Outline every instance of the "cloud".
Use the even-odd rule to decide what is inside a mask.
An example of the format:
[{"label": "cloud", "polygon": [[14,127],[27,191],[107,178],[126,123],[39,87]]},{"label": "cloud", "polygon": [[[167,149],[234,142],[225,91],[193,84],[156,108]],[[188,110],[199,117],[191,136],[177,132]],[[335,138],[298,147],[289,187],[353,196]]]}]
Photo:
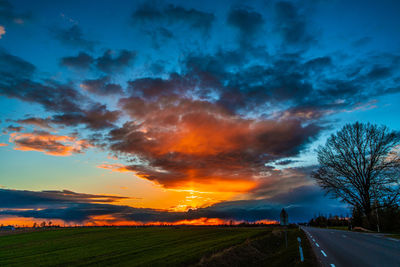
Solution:
[{"label": "cloud", "polygon": [[8,146],[8,144],[4,143],[0,143],[0,147]]},{"label": "cloud", "polygon": [[184,187],[191,183],[201,186],[210,185],[225,184],[236,181],[238,188],[234,188],[226,185],[225,190],[237,190],[241,186],[243,190],[251,188],[254,183],[254,178],[262,172],[265,163],[280,158],[297,155],[313,136],[317,135],[320,129],[317,125],[302,126],[299,122],[289,120],[282,122],[263,120],[244,119],[231,113],[218,105],[207,102],[169,96],[159,96],[146,101],[138,97],[134,97],[121,99],[120,103],[124,109],[131,117],[133,121],[125,123],[122,127],[110,130],[110,149],[117,153],[139,158],[148,164],[141,165],[135,164],[128,166],[137,176],[154,181],[166,187]]},{"label": "cloud", "polygon": [[106,50],[102,56],[95,58],[91,56],[84,52],[80,52],[77,56],[63,57],[61,60],[60,64],[67,67],[74,68],[78,70],[86,69],[95,68],[105,73],[112,73],[117,71],[121,71],[125,68],[131,66],[136,56],[136,52],[127,50],[121,50],[117,52],[110,50]]},{"label": "cloud", "polygon": [[52,131],[55,129],[51,126],[51,122],[50,118],[42,119],[43,118],[31,117],[29,118],[18,120],[15,122],[22,124],[32,125],[40,128]]},{"label": "cloud", "polygon": [[[279,212],[284,206],[289,214],[289,220],[293,222],[300,221],[306,221],[315,214],[329,212],[346,215],[348,211],[344,206],[334,201],[326,202],[321,191],[315,187],[301,187],[285,195],[281,195],[273,199],[247,200],[222,202],[208,207],[184,212],[175,212],[145,208],[137,208],[113,204],[126,198],[125,197],[76,193],[69,191],[28,191],[0,189],[0,216],[15,216],[42,219],[60,219],[67,222],[100,224],[105,223],[109,224],[122,223],[128,224],[133,222],[140,223],[164,223],[189,222],[201,219],[204,220],[216,218],[225,223],[230,220],[255,222],[261,220],[279,220]],[[315,205],[317,203],[327,203],[323,206]]]},{"label": "cloud", "polygon": [[76,153],[82,153],[91,146],[86,140],[80,140],[75,137],[72,137],[60,135],[54,135],[44,131],[33,131],[35,132],[27,133],[15,132],[10,134],[9,142],[15,145],[14,150],[31,151],[37,151],[42,152],[48,155],[59,156],[69,156]]},{"label": "cloud", "polygon": [[362,38],[355,40],[357,41],[352,42],[352,45],[356,47],[361,47],[366,45],[372,42],[373,39],[370,37],[362,37]]},{"label": "cloud", "polygon": [[31,77],[37,68],[32,64],[26,61],[19,57],[10,54],[4,50],[0,48],[0,76],[2,79],[0,86],[2,87],[12,79],[16,78],[23,79]]},{"label": "cloud", "polygon": [[[1,51],[0,56],[4,61],[0,61],[0,78],[4,78],[0,82],[0,93],[9,97],[16,98],[28,102],[37,103],[42,105],[46,111],[54,112],[58,113],[51,120],[52,123],[74,126],[78,124],[85,124],[88,128],[101,129],[112,127],[114,122],[118,120],[120,113],[119,111],[109,111],[105,105],[93,101],[74,88],[74,84],[62,84],[49,80],[42,82],[37,82],[32,78],[35,67],[28,62]],[[34,123],[43,125],[44,121],[41,121],[37,120],[22,121],[25,123]]]},{"label": "cloud", "polygon": [[107,76],[105,76],[100,78],[91,80],[87,80],[83,81],[80,85],[80,87],[89,92],[99,95],[105,96],[107,95],[120,94],[124,91],[122,91],[122,87],[118,84],[112,83],[110,83],[110,78]]},{"label": "cloud", "polygon": [[0,40],[3,36],[3,34],[4,36],[6,32],[5,27],[0,25]]},{"label": "cloud", "polygon": [[128,197],[108,195],[100,195],[94,194],[78,193],[67,190],[57,191],[58,190],[48,191],[36,191],[20,190],[0,189],[0,208],[34,208],[57,207],[61,207],[66,204],[87,203],[110,203],[117,202],[121,200],[128,199]]},{"label": "cloud", "polygon": [[145,4],[138,7],[132,14],[132,21],[134,24],[141,23],[165,23],[170,25],[175,24],[179,24],[179,26],[187,26],[193,29],[199,30],[203,33],[207,33],[210,29],[215,18],[214,14],[201,11],[191,8],[192,9],[187,9],[183,7],[170,4],[161,8],[158,8],[152,5]]},{"label": "cloud", "polygon": [[52,35],[59,41],[64,44],[71,47],[77,48],[81,48],[89,50],[93,50],[95,43],[94,41],[91,41],[85,38],[81,29],[77,24],[75,24],[70,27],[66,29],[62,28],[52,28],[51,31]]},{"label": "cloud", "polygon": [[279,165],[287,165],[298,162],[298,160],[294,160],[286,159],[288,160],[283,160],[275,162],[274,163],[274,164]]},{"label": "cloud", "polygon": [[91,56],[84,52],[80,52],[77,56],[63,57],[61,60],[60,64],[67,67],[79,69],[89,69],[89,68],[94,61],[94,60]]},{"label": "cloud", "polygon": [[24,24],[26,21],[31,19],[31,15],[28,13],[19,13],[15,12],[13,5],[8,1],[6,0],[1,0],[0,3],[0,20],[5,23],[22,24]]},{"label": "cloud", "polygon": [[27,102],[38,103],[42,105],[46,110],[60,112],[77,111],[81,110],[80,102],[84,101],[84,97],[70,85],[57,84],[51,81],[47,83],[40,83],[30,80],[17,80],[12,81],[4,86],[0,87],[0,93],[1,93],[9,97],[16,98]]},{"label": "cloud", "polygon": [[241,43],[247,45],[254,43],[254,35],[260,31],[264,24],[263,16],[259,13],[249,8],[237,7],[235,8],[231,8],[228,14],[227,19],[227,23],[233,27],[237,28],[239,30]]},{"label": "cloud", "polygon": [[10,132],[20,132],[24,130],[24,128],[19,126],[17,126],[9,125],[9,126],[3,129],[3,133],[6,134]]},{"label": "cloud", "polygon": [[373,67],[367,75],[368,78],[373,80],[385,78],[390,77],[392,73],[392,69],[390,67],[384,66],[374,65]]},{"label": "cloud", "polygon": [[105,105],[97,103],[91,106],[90,108],[73,112],[68,112],[58,115],[54,115],[51,121],[52,123],[64,125],[69,126],[75,126],[79,124],[85,124],[89,128],[96,130],[113,127],[115,122],[117,121],[119,117],[121,112],[117,110],[113,111],[109,111]]},{"label": "cloud", "polygon": [[120,71],[126,67],[130,66],[135,58],[137,54],[133,51],[124,50],[120,50],[117,54],[116,52],[111,50],[106,50],[102,56],[97,58],[96,61],[96,67],[100,70],[106,73],[110,73],[118,71]]},{"label": "cloud", "polygon": [[299,12],[299,8],[290,2],[282,1],[275,4],[276,19],[274,20],[275,24],[275,30],[282,35],[284,45],[292,45],[305,46],[309,44],[314,41],[314,37],[310,33],[307,27],[307,23],[304,15]]},{"label": "cloud", "polygon": [[109,170],[117,172],[131,172],[132,170],[128,167],[122,164],[107,164],[106,163],[99,165],[98,168]]}]

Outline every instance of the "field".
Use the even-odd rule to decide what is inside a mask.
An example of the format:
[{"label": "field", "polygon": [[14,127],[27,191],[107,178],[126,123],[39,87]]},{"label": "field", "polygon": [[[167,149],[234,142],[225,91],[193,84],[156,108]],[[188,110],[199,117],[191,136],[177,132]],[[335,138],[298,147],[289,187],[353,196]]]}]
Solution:
[{"label": "field", "polygon": [[[108,266],[112,265],[125,266],[185,266],[189,265],[208,266],[224,265],[231,266],[240,266],[228,262],[236,258],[235,262],[249,262],[248,267],[252,260],[256,266],[267,261],[272,264],[278,266],[282,263],[281,257],[291,265],[299,264],[296,236],[301,235],[306,240],[300,231],[296,229],[289,230],[289,248],[285,250],[282,231],[270,228],[208,227],[150,227],[148,228],[73,228],[37,231],[33,232],[0,236],[0,266],[72,266]],[[309,248],[305,245],[305,252],[307,261],[305,265],[310,265]]]}]

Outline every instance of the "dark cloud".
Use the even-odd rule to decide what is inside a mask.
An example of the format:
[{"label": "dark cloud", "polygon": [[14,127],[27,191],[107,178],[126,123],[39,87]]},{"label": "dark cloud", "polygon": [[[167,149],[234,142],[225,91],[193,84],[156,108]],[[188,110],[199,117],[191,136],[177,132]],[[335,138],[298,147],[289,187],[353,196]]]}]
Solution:
[{"label": "dark cloud", "polygon": [[128,82],[128,92],[133,96],[139,96],[145,99],[151,99],[157,98],[163,96],[172,96],[180,94],[182,95],[186,92],[189,92],[193,90],[196,82],[189,79],[189,77],[185,77],[174,73],[172,73],[168,79],[154,78],[140,78]]},{"label": "dark cloud", "polygon": [[367,78],[372,79],[374,80],[379,79],[390,77],[392,73],[392,69],[390,67],[384,66],[374,65],[373,67],[367,75]]},{"label": "dark cloud", "polygon": [[120,115],[121,111],[109,111],[105,105],[97,103],[87,109],[78,110],[74,112],[66,112],[60,115],[54,115],[51,121],[52,123],[64,125],[69,126],[76,126],[80,124],[85,124],[89,128],[96,130],[113,127],[115,122],[117,121]]},{"label": "dark cloud", "polygon": [[[0,94],[28,102],[41,104],[45,110],[58,113],[46,122],[43,120],[33,119],[19,121],[22,123],[34,124],[42,126],[49,122],[71,126],[75,126],[78,124],[85,124],[88,128],[97,129],[103,129],[108,127],[112,127],[114,122],[118,120],[120,113],[119,111],[109,111],[105,105],[93,101],[74,88],[73,84],[61,84],[49,80],[42,82],[35,81],[30,77],[35,69],[33,65],[23,60],[8,54],[4,53],[1,55],[4,59],[3,66],[0,62],[0,78],[4,78],[0,82]],[[119,86],[112,84],[105,85],[106,89],[116,90]],[[46,128],[50,129],[48,124]]]},{"label": "dark cloud", "polygon": [[372,42],[372,38],[370,37],[365,37],[361,38],[357,40],[352,43],[353,46],[358,47],[364,46]]},{"label": "dark cloud", "polygon": [[[107,215],[110,224],[120,221],[132,221],[145,223],[154,222],[160,222],[171,223],[186,220],[193,220],[203,218],[216,218],[226,221],[231,220],[252,222],[265,219],[270,220],[279,220],[279,212],[284,206],[289,214],[289,218],[291,222],[306,221],[311,217],[319,213],[324,213],[328,211],[338,214],[346,215],[349,210],[335,201],[327,201],[322,192],[314,186],[306,186],[297,188],[285,194],[279,195],[272,199],[248,200],[222,202],[205,208],[183,212],[173,212],[144,208],[140,208],[104,203],[119,201],[125,197],[95,195],[76,193],[69,191],[44,191],[40,192],[0,189],[0,215],[7,216],[11,215],[44,219],[59,219],[69,222],[91,222],[96,223],[96,216]],[[325,203],[322,207],[317,203]],[[100,218],[100,223],[105,223]]]},{"label": "dark cloud", "polygon": [[10,2],[6,0],[0,0],[0,23],[4,23],[6,24],[10,23],[17,24],[24,24],[24,23],[32,18],[31,14],[27,13],[19,13],[15,12],[13,5]]},{"label": "dark cloud", "polygon": [[306,62],[304,65],[307,69],[307,67],[313,70],[314,71],[320,71],[323,69],[332,65],[332,60],[330,57],[326,56],[322,57],[320,57],[314,58]]},{"label": "dark cloud", "polygon": [[117,52],[110,50],[106,50],[102,56],[97,58],[96,61],[96,67],[100,70],[107,73],[111,73],[113,72],[120,71],[126,67],[130,66],[133,62],[136,56],[136,52],[132,51],[124,50],[120,50],[117,54]]},{"label": "dark cloud", "polygon": [[206,34],[209,31],[215,18],[214,14],[201,11],[191,8],[192,9],[187,9],[183,7],[170,4],[161,8],[146,3],[146,4],[139,6],[132,14],[132,19],[134,24],[141,23],[158,23],[177,24],[199,30]]},{"label": "dark cloud", "polygon": [[6,134],[10,132],[20,132],[24,130],[24,128],[20,126],[8,125],[10,126],[5,127],[3,130],[3,134]]},{"label": "dark cloud", "polygon": [[86,203],[110,203],[125,199],[128,197],[115,196],[109,195],[102,195],[79,193],[73,192],[68,190],[58,191],[57,190],[51,191],[36,191],[20,190],[0,189],[0,208],[40,208],[56,206],[61,206],[65,204]]},{"label": "dark cloud", "polygon": [[110,50],[106,50],[102,56],[95,58],[91,56],[84,52],[80,52],[77,56],[63,57],[61,60],[60,64],[67,67],[74,68],[80,70],[85,69],[89,69],[92,67],[106,73],[111,73],[121,71],[125,68],[131,66],[131,65],[136,57],[136,52],[127,50],[114,51]]},{"label": "dark cloud", "polygon": [[249,8],[235,7],[237,8],[231,8],[228,14],[227,19],[227,23],[232,26],[238,29],[240,33],[240,40],[242,44],[250,44],[254,42],[254,35],[260,31],[264,25],[264,21],[263,16],[259,13]]},{"label": "dark cloud", "polygon": [[67,112],[73,110],[80,110],[80,103],[84,97],[80,93],[70,86],[55,83],[51,81],[44,83],[40,83],[30,80],[17,80],[11,80],[8,84],[0,87],[0,91],[2,94],[28,102],[39,103],[48,111]]},{"label": "dark cloud", "polygon": [[301,47],[309,44],[314,41],[314,37],[310,34],[307,28],[307,22],[305,16],[300,13],[298,8],[293,3],[289,2],[282,1],[275,4],[276,19],[274,20],[276,29],[282,36],[284,45],[296,45]]},{"label": "dark cloud", "polygon": [[94,41],[91,41],[85,38],[81,28],[77,25],[76,24],[66,29],[64,28],[53,28],[52,27],[51,32],[56,39],[62,43],[68,46],[76,48],[81,48],[89,50],[93,50],[95,43]]},{"label": "dark cloud", "polygon": [[[399,64],[396,56],[377,57],[364,61],[356,61],[340,63],[334,55],[328,55],[312,58],[304,57],[303,53],[283,53],[275,55],[266,55],[259,64],[258,61],[263,50],[254,48],[251,53],[219,52],[210,55],[204,54],[190,54],[183,62],[185,76],[195,82],[194,88],[204,88],[193,93],[197,96],[210,101],[214,101],[235,113],[258,112],[272,106],[279,110],[272,113],[264,113],[268,117],[287,119],[291,117],[302,120],[315,120],[327,115],[352,109],[362,103],[366,103],[379,96],[396,92],[395,74],[398,69]],[[252,59],[254,64],[245,64]],[[240,48],[237,52],[244,50]],[[212,98],[207,97],[212,94]]]},{"label": "dark cloud", "polygon": [[2,81],[0,81],[0,86],[4,87],[4,84],[9,83],[13,79],[25,79],[31,77],[37,68],[32,64],[16,56],[12,55],[1,49],[0,50],[0,76]]},{"label": "dark cloud", "polygon": [[22,124],[32,125],[37,127],[49,130],[53,130],[55,129],[51,126],[51,122],[50,118],[46,118],[46,119],[34,117],[29,117],[29,118],[18,120],[15,122]]},{"label": "dark cloud", "polygon": [[161,26],[155,29],[145,30],[146,34],[148,34],[150,37],[152,41],[153,45],[155,49],[159,49],[164,46],[166,42],[174,38],[175,35],[174,35],[173,31]]},{"label": "dark cloud", "polygon": [[122,88],[119,84],[111,83],[110,82],[110,77],[106,76],[100,78],[91,80],[86,80],[82,82],[80,86],[85,90],[92,93],[99,95],[105,96],[108,95],[119,94],[123,93]]},{"label": "dark cloud", "polygon": [[67,67],[79,69],[89,69],[92,64],[94,61],[93,57],[84,52],[80,52],[77,56],[63,57],[61,60],[60,64]]},{"label": "dark cloud", "polygon": [[92,101],[84,96],[70,85],[63,85],[52,82],[43,84],[27,80],[22,81],[18,81],[4,87],[0,87],[1,92],[9,97],[17,98],[24,101],[41,104],[47,111],[57,112],[62,114],[54,115],[51,121],[53,123],[71,126],[75,126],[79,124],[85,124],[88,128],[97,129],[103,129],[108,127],[112,127],[114,122],[119,118],[120,111],[109,111],[105,105]]}]

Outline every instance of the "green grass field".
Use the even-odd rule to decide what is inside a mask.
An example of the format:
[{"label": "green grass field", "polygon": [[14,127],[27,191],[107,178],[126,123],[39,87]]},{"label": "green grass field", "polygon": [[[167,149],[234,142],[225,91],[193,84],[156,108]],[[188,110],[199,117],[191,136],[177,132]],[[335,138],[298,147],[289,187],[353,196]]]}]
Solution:
[{"label": "green grass field", "polygon": [[[198,263],[201,258],[211,255],[226,248],[245,243],[246,240],[252,240],[264,237],[264,241],[269,239],[265,237],[271,235],[271,228],[249,228],[209,227],[205,228],[197,227],[164,228],[160,227],[151,227],[149,228],[79,228],[50,230],[0,236],[0,266],[95,266],[108,266],[112,265],[123,266],[185,266]],[[274,239],[272,247],[277,249],[282,246],[282,241],[279,246]],[[296,250],[296,244],[294,247],[293,257],[297,257]],[[292,233],[289,238],[296,239]]]}]

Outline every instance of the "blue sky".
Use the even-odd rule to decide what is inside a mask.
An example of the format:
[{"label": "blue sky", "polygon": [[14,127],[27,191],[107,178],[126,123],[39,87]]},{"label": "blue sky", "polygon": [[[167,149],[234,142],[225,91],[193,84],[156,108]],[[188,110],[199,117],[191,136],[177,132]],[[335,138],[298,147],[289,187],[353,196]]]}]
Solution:
[{"label": "blue sky", "polygon": [[[0,153],[0,198],[16,194],[44,194],[48,201],[40,207],[43,211],[32,210],[23,213],[37,198],[15,206],[6,206],[1,220],[11,222],[17,218],[40,219],[49,217],[50,208],[55,219],[85,223],[96,222],[98,216],[110,215],[116,221],[152,221],[155,217],[122,215],[121,206],[136,214],[142,208],[169,221],[214,216],[222,220],[276,220],[281,207],[295,207],[293,220],[305,220],[316,213],[348,213],[343,204],[324,195],[309,175],[317,166],[315,148],[324,143],[327,137],[345,124],[359,121],[385,125],[394,130],[400,130],[400,86],[400,34],[399,1],[262,1],[58,1],[1,1],[0,5],[0,125],[2,129]],[[111,199],[106,204],[69,195],[62,189],[89,195],[124,196]],[[68,201],[61,202],[71,208],[79,206],[81,216],[70,218],[59,210],[59,198],[68,195]],[[241,209],[250,210],[248,216],[234,212]],[[90,213],[93,206],[103,210],[99,213]],[[55,190],[59,193],[49,195],[42,190]],[[188,209],[198,211],[194,216]]]}]

